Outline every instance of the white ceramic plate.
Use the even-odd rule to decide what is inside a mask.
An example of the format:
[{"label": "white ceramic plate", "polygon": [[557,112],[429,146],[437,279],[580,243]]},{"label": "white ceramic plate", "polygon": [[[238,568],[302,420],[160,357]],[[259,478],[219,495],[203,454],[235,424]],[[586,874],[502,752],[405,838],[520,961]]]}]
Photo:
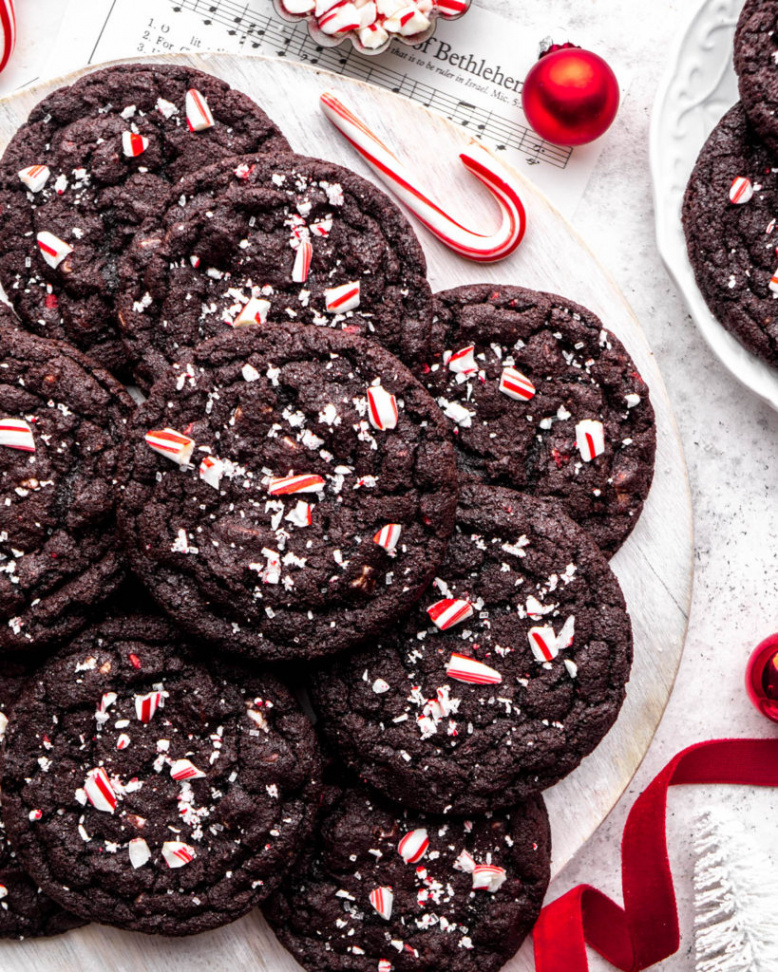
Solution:
[{"label": "white ceramic plate", "polygon": [[739,381],[778,410],[778,370],[768,365],[746,350],[711,314],[697,286],[687,252],[681,221],[681,210],[684,191],[699,152],[710,133],[725,113],[738,99],[737,81],[732,60],[734,31],[744,0],[704,0],[683,32],[658,91],[653,112],[650,137],[650,160],[655,199],[656,229],[658,248],[668,270],[681,290],[692,316],[714,354]]}]

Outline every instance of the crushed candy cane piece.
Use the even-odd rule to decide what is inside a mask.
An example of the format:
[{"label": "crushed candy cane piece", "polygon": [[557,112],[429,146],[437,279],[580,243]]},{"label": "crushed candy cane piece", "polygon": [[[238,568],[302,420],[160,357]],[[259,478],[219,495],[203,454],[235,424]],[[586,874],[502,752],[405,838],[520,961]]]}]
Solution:
[{"label": "crushed candy cane piece", "polygon": [[267,488],[269,494],[275,496],[297,493],[303,493],[318,492],[324,489],[325,481],[321,476],[313,474],[301,474],[284,477],[270,478]]},{"label": "crushed candy cane piece", "polygon": [[133,868],[137,869],[145,865],[151,859],[151,853],[147,843],[142,837],[137,837],[130,840],[128,846],[128,850],[130,862]]},{"label": "crushed candy cane piece", "polygon": [[378,531],[373,538],[375,543],[383,548],[392,556],[395,552],[402,533],[402,526],[398,524],[387,524]]},{"label": "crushed candy cane piece", "polygon": [[747,203],[753,198],[754,192],[754,188],[751,180],[746,177],[738,176],[732,182],[729,193],[729,198],[732,204],[739,205]]},{"label": "crushed candy cane piece", "polygon": [[69,254],[73,252],[73,247],[68,244],[48,231],[40,231],[36,237],[39,249],[44,260],[51,268],[57,269]]},{"label": "crushed candy cane piece", "polygon": [[142,696],[135,695],[134,699],[137,718],[144,723],[149,723],[162,703],[163,699],[162,691],[153,691],[152,692]]},{"label": "crushed candy cane piece", "polygon": [[473,605],[466,599],[444,598],[428,608],[427,613],[435,625],[441,630],[447,630],[473,616],[474,612]]},{"label": "crushed candy cane piece", "polygon": [[446,363],[450,371],[461,374],[469,375],[478,371],[474,356],[475,349],[474,345],[470,345],[455,352],[449,357]]},{"label": "crushed candy cane piece", "polygon": [[576,445],[584,461],[589,462],[604,453],[605,449],[604,427],[601,421],[585,419],[576,424]]},{"label": "crushed candy cane piece", "polygon": [[195,766],[190,760],[183,758],[173,762],[170,768],[170,775],[176,781],[205,778],[206,774]]},{"label": "crushed candy cane piece", "polygon": [[180,841],[165,841],[162,846],[162,854],[169,868],[180,868],[190,863],[196,856],[195,849],[189,845]]},{"label": "crushed candy cane piece", "polygon": [[308,280],[313,253],[313,248],[310,240],[301,240],[299,246],[297,247],[292,275],[293,282],[304,283]]},{"label": "crushed candy cane piece", "polygon": [[194,440],[181,433],[169,428],[147,432],[144,438],[147,445],[154,451],[170,459],[174,462],[182,466],[188,465],[195,447]]},{"label": "crushed candy cane piece", "polygon": [[394,897],[393,889],[388,886],[375,888],[369,895],[370,903],[378,914],[387,921],[391,919],[393,907]]},{"label": "crushed candy cane piece", "polygon": [[6,418],[0,420],[0,445],[20,451],[34,453],[36,449],[31,427],[26,421],[20,419]]},{"label": "crushed candy cane piece", "polygon": [[492,865],[477,865],[472,873],[473,890],[484,890],[494,894],[500,889],[507,879],[507,872],[503,868]]},{"label": "crushed candy cane piece", "polygon": [[126,130],[122,135],[122,144],[123,154],[129,158],[137,157],[144,153],[148,147],[150,140],[146,137]]},{"label": "crushed candy cane piece", "polygon": [[502,676],[499,672],[487,665],[471,657],[458,654],[452,654],[447,665],[446,673],[449,678],[472,684],[498,684],[502,682]]},{"label": "crushed candy cane piece", "polygon": [[399,414],[396,397],[388,391],[386,391],[380,384],[371,386],[367,389],[368,401],[368,418],[373,428],[383,431],[392,430],[396,428],[399,418]]},{"label": "crushed candy cane piece", "polygon": [[199,466],[199,478],[216,490],[219,490],[221,481],[224,474],[224,462],[217,457],[208,455],[204,457]]},{"label": "crushed candy cane piece", "polygon": [[106,772],[103,768],[99,767],[90,771],[87,775],[83,788],[90,803],[99,811],[113,813],[117,805],[117,797]]},{"label": "crushed candy cane piece", "polygon": [[359,281],[355,281],[337,287],[325,289],[324,293],[326,310],[330,313],[345,313],[349,311],[357,309],[360,305],[360,298],[361,286]]},{"label": "crushed candy cane piece", "polygon": [[195,89],[187,90],[185,102],[187,121],[190,131],[195,132],[199,132],[214,126],[214,119],[211,111],[205,96]]},{"label": "crushed candy cane piece", "polygon": [[266,324],[271,304],[268,300],[257,298],[251,298],[243,308],[233,322],[233,326],[237,327],[255,324]]},{"label": "crushed candy cane piece", "polygon": [[409,832],[401,839],[398,845],[398,851],[406,864],[416,864],[424,857],[428,850],[429,844],[428,833],[426,829],[420,828]]},{"label": "crushed candy cane piece", "polygon": [[499,385],[500,392],[515,400],[530,400],[536,395],[536,389],[533,383],[523,374],[513,367],[505,367],[502,372]]},{"label": "crushed candy cane piece", "polygon": [[45,186],[51,174],[50,169],[44,165],[34,165],[23,169],[18,172],[18,176],[20,180],[31,192],[36,193],[42,190]]},{"label": "crushed candy cane piece", "polygon": [[546,662],[550,661],[556,657],[559,651],[559,645],[553,627],[549,626],[540,626],[530,628],[528,635],[529,645],[536,660],[540,662]]}]

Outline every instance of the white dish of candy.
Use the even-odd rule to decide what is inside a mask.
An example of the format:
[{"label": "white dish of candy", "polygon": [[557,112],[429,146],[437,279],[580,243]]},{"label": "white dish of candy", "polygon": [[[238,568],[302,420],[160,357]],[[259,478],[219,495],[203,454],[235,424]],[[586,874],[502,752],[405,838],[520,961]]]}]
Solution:
[{"label": "white dish of candy", "polygon": [[434,34],[438,18],[453,20],[463,16],[469,9],[472,0],[273,0],[276,11],[284,19],[291,22],[308,20],[309,32],[314,42],[323,47],[333,47],[349,40],[360,53],[371,55],[382,54],[394,40],[411,46],[423,43]]}]

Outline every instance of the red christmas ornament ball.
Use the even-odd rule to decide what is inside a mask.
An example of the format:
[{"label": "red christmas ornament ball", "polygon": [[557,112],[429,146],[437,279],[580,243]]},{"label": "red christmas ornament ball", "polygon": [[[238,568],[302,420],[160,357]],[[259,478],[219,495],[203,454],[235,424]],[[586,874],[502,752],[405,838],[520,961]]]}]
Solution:
[{"label": "red christmas ornament ball", "polygon": [[540,59],[527,74],[522,93],[522,102],[525,114],[531,126],[543,139],[554,144],[575,146],[589,143],[606,132],[611,125],[618,111],[620,94],[616,76],[605,60],[598,55],[571,45],[553,46]]},{"label": "red christmas ornament ball", "polygon": [[773,721],[778,722],[778,634],[770,637],[761,643],[752,654],[747,667],[746,678],[746,687],[750,698],[757,710]]}]

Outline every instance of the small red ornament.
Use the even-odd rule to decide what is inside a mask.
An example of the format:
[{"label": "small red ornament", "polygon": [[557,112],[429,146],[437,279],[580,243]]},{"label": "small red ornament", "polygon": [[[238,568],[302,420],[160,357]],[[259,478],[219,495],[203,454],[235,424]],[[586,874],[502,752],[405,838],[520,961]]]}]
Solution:
[{"label": "small red ornament", "polygon": [[522,101],[525,114],[531,126],[543,139],[554,144],[575,146],[589,143],[606,132],[615,118],[619,105],[619,87],[615,74],[605,60],[598,55],[570,44],[552,46],[531,69],[524,83]]},{"label": "small red ornament", "polygon": [[757,710],[773,721],[778,722],[778,633],[764,640],[755,650],[749,660],[746,673],[746,687],[750,698]]}]

